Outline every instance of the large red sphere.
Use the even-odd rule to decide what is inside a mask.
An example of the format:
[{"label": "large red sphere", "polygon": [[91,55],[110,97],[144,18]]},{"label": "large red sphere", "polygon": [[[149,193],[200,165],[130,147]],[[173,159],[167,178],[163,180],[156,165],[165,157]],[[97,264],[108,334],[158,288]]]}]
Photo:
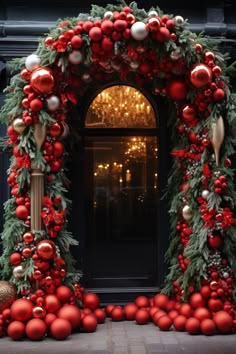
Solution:
[{"label": "large red sphere", "polygon": [[173,324],[176,330],[179,331],[185,331],[185,327],[187,319],[186,317],[182,315],[178,315],[173,321]]},{"label": "large red sphere", "polygon": [[205,319],[201,322],[200,327],[201,330],[204,335],[213,335],[216,331],[216,327],[215,322],[211,319],[207,318]]},{"label": "large red sphere", "polygon": [[148,311],[143,309],[140,309],[136,312],[135,317],[136,323],[141,325],[146,324],[148,323],[149,319],[149,313]]},{"label": "large red sphere", "polygon": [[106,313],[103,309],[99,308],[94,310],[94,314],[96,317],[99,324],[102,323],[104,323],[106,318]]},{"label": "large red sphere", "polygon": [[34,91],[41,94],[48,94],[53,91],[52,90],[54,86],[54,78],[51,70],[47,68],[43,68],[41,67],[35,70],[34,70],[31,76],[30,83]]},{"label": "large red sphere", "polygon": [[211,290],[209,286],[207,285],[203,285],[201,289],[200,288],[200,292],[204,298],[209,298],[211,295]]},{"label": "large red sphere", "polygon": [[171,310],[168,314],[168,315],[173,321],[179,314],[177,310],[176,310]]},{"label": "large red sphere", "polygon": [[134,320],[136,312],[137,312],[138,308],[138,306],[137,305],[133,303],[129,303],[124,306],[124,313],[127,320]]},{"label": "large red sphere", "polygon": [[184,303],[180,306],[179,313],[179,314],[184,316],[188,318],[191,317],[192,313],[192,309],[190,305],[188,303]]},{"label": "large red sphere", "polygon": [[111,313],[115,306],[114,304],[110,304],[106,305],[106,306],[105,310],[107,314],[107,316],[111,316]]},{"label": "large red sphere", "polygon": [[149,301],[147,297],[145,296],[138,296],[135,300],[135,304],[140,308],[145,307],[149,307]]},{"label": "large red sphere", "polygon": [[93,314],[89,314],[85,316],[82,321],[82,324],[84,331],[89,332],[94,332],[96,330],[97,326],[97,319]]},{"label": "large red sphere", "polygon": [[84,307],[88,307],[89,308],[92,310],[94,310],[99,307],[100,303],[100,300],[97,294],[90,292],[86,293],[85,292],[83,299],[83,303]]},{"label": "large red sphere", "polygon": [[228,333],[232,332],[233,320],[229,313],[223,310],[218,312],[214,315],[213,319],[216,325],[218,330],[222,333]]},{"label": "large red sphere", "polygon": [[7,333],[9,337],[10,337],[14,340],[18,340],[22,339],[25,333],[25,324],[20,321],[14,321],[10,323],[7,329]]},{"label": "large red sphere", "polygon": [[192,294],[190,298],[190,304],[192,308],[196,308],[203,307],[205,305],[205,301],[203,297],[200,292],[199,294],[198,292],[193,294]]},{"label": "large red sphere", "polygon": [[50,240],[43,240],[39,242],[36,247],[36,250],[39,257],[44,260],[48,260],[54,257],[55,253],[55,243]]},{"label": "large red sphere", "polygon": [[160,317],[167,315],[168,314],[164,311],[162,310],[158,310],[160,311],[155,312],[153,316],[152,315],[153,323],[156,325],[158,325],[158,321]]},{"label": "large red sphere", "polygon": [[18,252],[15,252],[11,254],[10,259],[10,263],[13,265],[19,265],[21,263],[22,259],[22,255]]},{"label": "large red sphere", "polygon": [[205,87],[211,83],[212,79],[212,72],[210,68],[207,65],[200,63],[196,64],[190,69],[190,76],[189,74],[191,84],[196,88],[200,89],[201,88]]},{"label": "large red sphere", "polygon": [[210,298],[208,301],[208,306],[211,311],[214,312],[220,311],[222,309],[223,305],[222,301],[220,299],[216,299]]},{"label": "large red sphere", "polygon": [[161,309],[166,309],[169,299],[168,299],[167,295],[163,294],[158,294],[154,296],[153,301],[154,306],[155,306]]},{"label": "large red sphere", "polygon": [[204,321],[202,320],[207,319],[211,318],[211,314],[210,310],[204,307],[201,307],[197,308],[194,312],[194,317],[198,319],[200,321]]},{"label": "large red sphere", "polygon": [[167,85],[166,89],[167,93],[171,99],[178,101],[184,100],[186,98],[187,94],[187,87],[185,82],[178,80],[171,80]]},{"label": "large red sphere", "polygon": [[77,306],[68,304],[66,304],[61,307],[57,314],[59,318],[62,318],[68,320],[71,324],[73,329],[78,327],[80,323],[81,315],[79,308]]},{"label": "large red sphere", "polygon": [[44,321],[43,320],[34,318],[35,319],[31,319],[26,325],[25,329],[27,337],[32,340],[39,340],[43,339],[46,333],[47,329],[47,327]]},{"label": "large red sphere", "polygon": [[14,301],[11,307],[11,318],[14,320],[24,322],[29,320],[32,316],[33,307],[33,303],[30,300],[22,298],[15,301]]},{"label": "large red sphere", "polygon": [[57,317],[54,313],[49,313],[45,316],[44,320],[47,326],[50,327],[52,323]]},{"label": "large red sphere", "polygon": [[157,324],[160,329],[161,330],[165,331],[169,330],[172,325],[173,321],[172,320],[168,315],[163,315],[165,316],[161,316],[158,321]]},{"label": "large red sphere", "polygon": [[27,219],[27,218],[29,215],[29,211],[26,206],[22,205],[18,205],[20,206],[17,206],[15,211],[16,217],[23,220]]},{"label": "large red sphere", "polygon": [[63,285],[59,286],[56,290],[56,295],[60,302],[63,303],[68,302],[72,294],[72,292],[70,288],[66,286]]},{"label": "large red sphere", "polygon": [[186,331],[190,334],[198,334],[200,330],[200,321],[197,319],[193,317],[191,317],[187,319],[185,327]]},{"label": "large red sphere", "polygon": [[53,294],[50,294],[45,297],[45,308],[47,312],[52,313],[56,313],[59,309],[61,305],[61,304],[57,296]]},{"label": "large red sphere", "polygon": [[119,321],[123,320],[124,314],[124,312],[122,308],[117,306],[115,306],[111,312],[111,317],[113,321]]},{"label": "large red sphere", "polygon": [[51,335],[55,338],[59,340],[63,340],[68,337],[71,333],[72,329],[71,323],[67,320],[60,318],[58,318],[54,320],[51,325],[50,328]]}]

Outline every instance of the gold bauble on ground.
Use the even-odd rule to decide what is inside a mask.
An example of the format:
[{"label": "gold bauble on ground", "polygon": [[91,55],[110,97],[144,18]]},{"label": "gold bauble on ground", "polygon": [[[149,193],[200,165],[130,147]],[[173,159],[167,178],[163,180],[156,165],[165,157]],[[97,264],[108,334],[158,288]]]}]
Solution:
[{"label": "gold bauble on ground", "polygon": [[0,281],[0,312],[1,312],[6,308],[10,306],[16,298],[17,297],[17,293],[16,288],[13,284],[7,281]]}]

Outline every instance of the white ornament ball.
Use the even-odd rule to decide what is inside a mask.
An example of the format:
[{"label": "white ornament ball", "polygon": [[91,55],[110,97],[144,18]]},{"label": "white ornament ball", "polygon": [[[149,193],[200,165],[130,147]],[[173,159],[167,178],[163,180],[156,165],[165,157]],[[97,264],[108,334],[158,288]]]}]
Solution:
[{"label": "white ornament ball", "polygon": [[204,199],[208,199],[208,197],[210,193],[208,190],[203,190],[201,194],[202,198]]},{"label": "white ornament ball", "polygon": [[184,22],[184,18],[183,17],[178,15],[179,16],[175,16],[175,21],[176,25],[182,25]]},{"label": "white ornament ball", "polygon": [[25,64],[26,68],[30,71],[32,71],[39,67],[41,61],[38,55],[34,54],[29,55],[26,59],[25,62]]},{"label": "white ornament ball", "polygon": [[229,273],[228,272],[224,272],[223,275],[223,276],[226,280],[229,276]]},{"label": "white ornament ball", "polygon": [[15,279],[19,279],[23,278],[24,274],[24,269],[22,265],[21,265],[14,267],[13,271],[13,275]]},{"label": "white ornament ball", "polygon": [[131,70],[136,71],[138,69],[139,65],[140,64],[136,61],[131,61],[129,65],[130,65]]},{"label": "white ornament ball", "polygon": [[78,64],[82,62],[83,60],[83,54],[79,51],[74,50],[74,51],[71,52],[68,57],[69,62],[73,64]]},{"label": "white ornament ball", "polygon": [[146,24],[140,21],[139,21],[135,23],[131,26],[131,35],[135,40],[139,40],[139,41],[143,40],[148,36],[148,32],[146,28]]},{"label": "white ornament ball", "polygon": [[178,60],[181,56],[181,54],[178,49],[174,50],[173,50],[170,55],[170,58],[173,60]]},{"label": "white ornament ball", "polygon": [[59,108],[60,104],[60,100],[57,96],[54,95],[50,96],[47,100],[47,105],[49,110],[51,111],[55,111]]},{"label": "white ornament ball", "polygon": [[104,18],[105,19],[113,20],[113,12],[111,11],[107,11],[106,13],[105,11]]},{"label": "white ornament ball", "polygon": [[149,17],[154,17],[158,16],[158,15],[157,11],[153,10],[152,10],[148,12],[148,17],[151,18]]}]

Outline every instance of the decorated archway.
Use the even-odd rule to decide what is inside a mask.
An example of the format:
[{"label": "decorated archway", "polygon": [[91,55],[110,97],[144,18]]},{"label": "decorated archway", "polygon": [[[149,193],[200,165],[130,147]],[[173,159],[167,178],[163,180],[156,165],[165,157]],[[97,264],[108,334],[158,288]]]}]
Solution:
[{"label": "decorated archway", "polygon": [[[36,52],[25,59],[16,60],[11,64],[17,72],[7,90],[7,98],[1,113],[1,121],[8,125],[8,146],[12,152],[8,178],[12,197],[5,203],[5,224],[3,233],[2,278],[9,282],[1,285],[14,293],[13,283],[20,298],[13,302],[10,311],[13,322],[8,333],[14,338],[15,320],[26,324],[27,337],[39,340],[33,328],[40,326],[42,338],[47,331],[45,323],[50,323],[48,314],[55,313],[64,318],[76,317],[75,305],[77,301],[93,310],[98,306],[98,299],[95,294],[84,294],[84,290],[73,276],[74,271],[69,248],[77,243],[67,231],[67,210],[69,202],[66,198],[67,183],[63,167],[66,153],[62,138],[67,134],[73,107],[83,100],[83,96],[92,85],[100,86],[115,80],[122,82],[132,81],[137,87],[150,86],[155,95],[161,95],[167,99],[171,108],[170,124],[173,132],[173,167],[169,182],[169,193],[171,224],[170,244],[167,255],[170,267],[162,293],[155,295],[150,304],[169,311],[170,307],[166,294],[177,302],[180,314],[190,317],[197,307],[208,309],[208,315],[195,315],[199,329],[201,319],[215,315],[213,323],[222,333],[234,331],[235,313],[233,296],[234,288],[234,275],[236,270],[235,253],[236,246],[234,209],[235,193],[230,157],[234,151],[235,137],[235,101],[230,91],[224,59],[212,39],[191,32],[186,28],[187,22],[180,16],[165,15],[159,8],[152,8],[148,13],[133,2],[128,6],[123,3],[117,6],[109,5],[105,8],[93,6],[90,14],[60,21],[47,37],[42,39]],[[70,322],[73,328],[78,327],[80,314]],[[5,300],[2,304],[2,310],[10,305]],[[9,317],[3,313],[6,328]],[[148,305],[137,301],[136,305],[142,307]],[[61,323],[68,332],[68,323]],[[50,331],[57,338],[57,329]]]}]

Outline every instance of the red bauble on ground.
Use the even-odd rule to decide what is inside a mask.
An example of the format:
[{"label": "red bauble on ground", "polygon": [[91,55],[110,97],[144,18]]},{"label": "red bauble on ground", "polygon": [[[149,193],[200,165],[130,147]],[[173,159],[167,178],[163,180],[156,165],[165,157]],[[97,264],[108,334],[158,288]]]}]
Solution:
[{"label": "red bauble on ground", "polygon": [[177,310],[176,310],[171,310],[168,314],[168,315],[173,321],[179,314]]},{"label": "red bauble on ground", "polygon": [[20,321],[24,322],[29,320],[32,316],[33,305],[31,301],[27,299],[21,298],[23,299],[18,299],[15,301],[13,303],[10,310],[11,312],[11,316],[13,320]]},{"label": "red bauble on ground", "polygon": [[62,340],[66,338],[71,334],[72,328],[71,323],[67,320],[60,318],[56,318],[52,323],[50,327],[50,331],[53,337],[59,340]]},{"label": "red bauble on ground", "polygon": [[175,100],[180,101],[185,99],[187,94],[187,87],[185,82],[178,80],[173,80],[168,83],[166,88],[167,92],[171,99]]},{"label": "red bauble on ground", "polygon": [[220,311],[222,309],[223,305],[222,301],[219,299],[210,298],[208,301],[208,306],[211,311],[214,312]]},{"label": "red bauble on ground", "polygon": [[215,322],[211,319],[207,318],[205,319],[201,322],[200,327],[201,330],[204,335],[213,335],[216,331],[216,327]]},{"label": "red bauble on ground", "polygon": [[63,285],[59,286],[56,290],[56,295],[60,302],[63,303],[68,302],[72,294],[72,292],[70,288],[66,286]]},{"label": "red bauble on ground", "polygon": [[179,314],[184,316],[188,318],[191,317],[192,313],[192,309],[190,305],[188,303],[184,303],[180,306],[179,313]]},{"label": "red bauble on ground", "polygon": [[99,324],[102,323],[104,323],[106,318],[106,312],[102,309],[99,308],[94,310],[94,314],[96,317]]},{"label": "red bauble on ground", "polygon": [[145,307],[149,307],[149,301],[147,297],[145,296],[138,296],[135,300],[135,304],[140,308]]},{"label": "red bauble on ground", "polygon": [[119,321],[123,320],[124,314],[124,312],[122,308],[117,306],[115,306],[111,312],[111,317],[113,321]]},{"label": "red bauble on ground", "polygon": [[47,329],[47,327],[44,321],[43,320],[34,318],[35,319],[31,319],[26,325],[25,329],[27,337],[32,340],[39,340],[43,339],[46,333]]},{"label": "red bauble on ground", "polygon": [[169,299],[168,299],[167,295],[163,294],[158,294],[154,296],[153,301],[154,306],[155,306],[161,309],[166,309]]},{"label": "red bauble on ground", "polygon": [[186,317],[182,315],[178,315],[173,321],[173,324],[176,330],[179,331],[185,331],[185,327],[187,319]]},{"label": "red bauble on ground", "polygon": [[7,331],[8,336],[12,338],[14,340],[18,340],[22,339],[25,333],[25,324],[20,321],[14,321],[9,324]]},{"label": "red bauble on ground", "polygon": [[54,313],[49,313],[45,316],[44,320],[47,326],[50,327],[52,323],[57,317]]},{"label": "red bauble on ground", "polygon": [[168,314],[164,311],[162,310],[158,310],[160,311],[155,312],[153,316],[152,316],[154,324],[157,325],[158,325],[158,321],[160,317],[167,315]]},{"label": "red bauble on ground", "polygon": [[97,319],[93,314],[89,314],[85,316],[82,321],[82,324],[84,331],[89,332],[94,332],[96,330],[97,326]]},{"label": "red bauble on ground", "polygon": [[61,307],[57,314],[58,316],[58,318],[62,318],[68,320],[71,324],[73,329],[77,328],[79,326],[81,318],[81,314],[79,309],[77,306],[68,304],[66,304]]},{"label": "red bauble on ground", "polygon": [[97,294],[90,292],[86,293],[85,293],[82,301],[83,301],[84,308],[85,307],[87,307],[91,309],[92,310],[94,310],[99,307],[100,303],[100,300]]},{"label": "red bauble on ground", "polygon": [[164,316],[161,316],[158,320],[157,324],[160,329],[161,330],[165,331],[169,330],[173,322],[171,318],[167,315],[162,315]]},{"label": "red bauble on ground", "polygon": [[129,303],[124,306],[124,313],[127,320],[134,320],[136,312],[137,312],[138,308],[138,306],[137,305],[133,303]]},{"label": "red bauble on ground", "polygon": [[185,327],[186,331],[190,334],[194,335],[199,333],[200,331],[200,321],[197,319],[193,317],[191,317],[187,319]]},{"label": "red bauble on ground", "polygon": [[149,319],[149,313],[148,311],[143,309],[139,309],[136,313],[135,317],[136,323],[141,325],[146,324],[148,323]]},{"label": "red bauble on ground", "polygon": [[233,320],[229,313],[226,313],[228,312],[222,310],[222,311],[217,312],[214,316],[213,319],[216,325],[218,330],[222,333],[228,333],[232,332]]},{"label": "red bauble on ground", "polygon": [[176,301],[174,300],[169,300],[166,306],[166,308],[167,312],[168,312],[175,309],[176,303]]},{"label": "red bauble on ground", "polygon": [[52,294],[50,294],[45,297],[45,307],[46,311],[52,313],[56,313],[59,309],[61,305],[60,301],[59,300],[56,295]]},{"label": "red bauble on ground", "polygon": [[153,318],[154,314],[161,309],[157,308],[159,307],[154,306],[150,308],[149,312],[151,317]]},{"label": "red bauble on ground", "polygon": [[209,319],[211,318],[211,314],[210,310],[204,307],[201,307],[197,308],[194,312],[194,317],[198,319],[199,321],[203,321],[205,319]]},{"label": "red bauble on ground", "polygon": [[105,309],[105,310],[107,314],[107,316],[111,316],[111,313],[115,306],[115,305],[112,304],[108,304]]},{"label": "red bauble on ground", "polygon": [[27,206],[22,205],[18,205],[20,206],[17,206],[15,211],[16,217],[22,220],[28,219],[27,218],[29,215],[29,210],[25,207]]},{"label": "red bauble on ground", "polygon": [[196,308],[203,307],[205,305],[205,301],[203,297],[200,292],[199,294],[198,292],[193,294],[192,294],[190,298],[190,304],[192,308]]}]

